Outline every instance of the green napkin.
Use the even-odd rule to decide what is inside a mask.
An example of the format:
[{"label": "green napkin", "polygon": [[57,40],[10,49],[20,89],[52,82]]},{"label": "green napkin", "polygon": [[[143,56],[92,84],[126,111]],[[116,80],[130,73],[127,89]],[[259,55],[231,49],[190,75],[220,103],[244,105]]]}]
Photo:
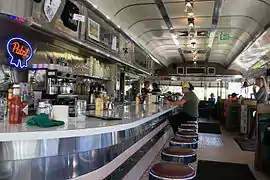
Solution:
[{"label": "green napkin", "polygon": [[65,123],[63,121],[49,120],[48,115],[44,114],[40,114],[36,116],[31,118],[26,122],[28,124],[26,125],[33,126],[46,127],[50,127],[64,125]]}]

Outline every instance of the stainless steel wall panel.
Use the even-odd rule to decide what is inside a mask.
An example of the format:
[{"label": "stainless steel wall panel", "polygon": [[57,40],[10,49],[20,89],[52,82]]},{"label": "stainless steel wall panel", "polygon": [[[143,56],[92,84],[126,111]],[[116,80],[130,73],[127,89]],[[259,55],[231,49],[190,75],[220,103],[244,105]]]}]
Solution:
[{"label": "stainless steel wall panel", "polygon": [[33,1],[29,0],[0,0],[0,12],[3,13],[12,15],[24,18],[32,17],[31,16],[33,5]]}]

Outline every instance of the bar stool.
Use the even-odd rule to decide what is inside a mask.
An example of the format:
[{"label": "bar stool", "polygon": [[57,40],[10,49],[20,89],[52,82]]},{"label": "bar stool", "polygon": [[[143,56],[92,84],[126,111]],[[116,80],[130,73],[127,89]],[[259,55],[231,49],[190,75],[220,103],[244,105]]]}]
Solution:
[{"label": "bar stool", "polygon": [[184,131],[197,132],[198,128],[195,126],[190,126],[182,125],[178,127],[178,131]]},{"label": "bar stool", "polygon": [[170,146],[177,146],[183,148],[197,149],[198,147],[198,143],[195,139],[189,138],[184,138],[176,136],[172,138],[171,138],[169,142]]},{"label": "bar stool", "polygon": [[187,148],[183,148],[175,146],[171,146],[173,147],[167,147],[162,150],[161,155],[161,159],[168,162],[174,162],[178,163],[187,164],[195,162],[197,159],[197,155],[195,151],[195,150]]},{"label": "bar stool", "polygon": [[198,128],[198,124],[193,124],[183,123],[182,122],[181,127],[194,127]]},{"label": "bar stool", "polygon": [[182,124],[194,124],[198,125],[198,121],[186,121],[186,122]]},{"label": "bar stool", "polygon": [[176,136],[184,138],[193,138],[197,140],[198,140],[198,133],[197,132],[187,131],[180,131],[176,133]]},{"label": "bar stool", "polygon": [[150,169],[149,174],[149,180],[190,180],[194,180],[196,176],[196,174],[195,170],[191,167],[187,165],[174,163],[169,163],[163,162],[165,163],[160,163],[156,164]]}]

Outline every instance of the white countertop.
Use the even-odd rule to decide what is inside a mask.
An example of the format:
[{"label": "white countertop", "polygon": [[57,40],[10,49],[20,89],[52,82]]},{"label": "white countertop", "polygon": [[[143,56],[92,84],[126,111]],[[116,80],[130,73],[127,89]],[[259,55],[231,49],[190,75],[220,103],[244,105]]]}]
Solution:
[{"label": "white countertop", "polygon": [[12,125],[5,121],[0,123],[0,142],[6,141],[25,140],[51,139],[59,138],[76,137],[93,135],[98,134],[102,134],[111,132],[124,130],[136,127],[160,116],[176,108],[171,106],[163,105],[158,105],[152,104],[147,106],[143,105],[128,105],[121,108],[117,108],[113,110],[118,116],[122,117],[122,120],[107,121],[96,118],[92,118],[86,117],[84,120],[79,118],[69,118],[68,123],[62,126],[47,128],[42,128],[34,126],[29,126],[25,123],[17,125]]}]

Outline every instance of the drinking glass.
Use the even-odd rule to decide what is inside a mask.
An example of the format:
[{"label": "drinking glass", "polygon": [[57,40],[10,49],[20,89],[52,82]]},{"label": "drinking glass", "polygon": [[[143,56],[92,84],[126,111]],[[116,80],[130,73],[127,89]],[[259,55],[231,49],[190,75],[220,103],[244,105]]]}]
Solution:
[{"label": "drinking glass", "polygon": [[7,107],[6,109],[7,105],[7,101],[6,98],[1,97],[0,100],[0,122],[3,121],[4,121],[6,113]]},{"label": "drinking glass", "polygon": [[76,117],[81,116],[85,116],[86,112],[87,103],[86,100],[76,100],[75,105],[75,115]]}]

